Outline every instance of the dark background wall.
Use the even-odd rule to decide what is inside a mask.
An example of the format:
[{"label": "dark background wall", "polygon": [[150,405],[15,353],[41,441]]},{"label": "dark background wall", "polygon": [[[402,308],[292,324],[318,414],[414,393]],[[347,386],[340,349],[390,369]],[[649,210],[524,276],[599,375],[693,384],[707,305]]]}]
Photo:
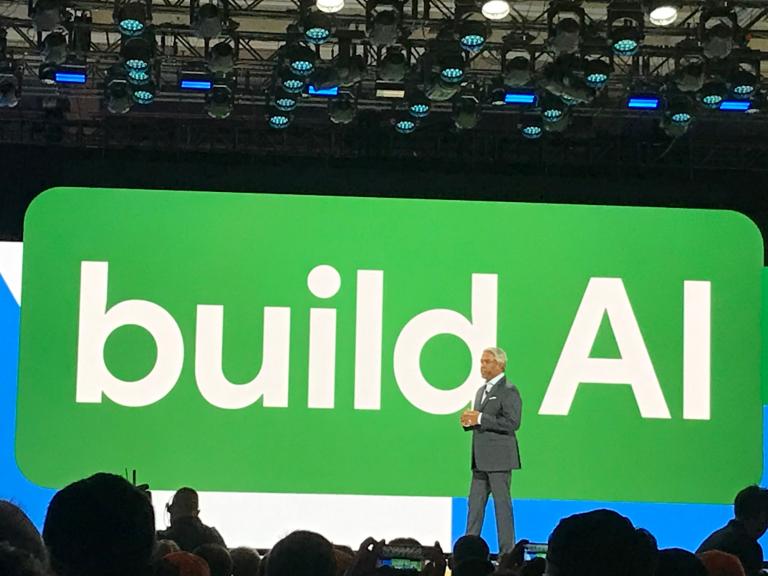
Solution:
[{"label": "dark background wall", "polygon": [[39,193],[53,186],[78,186],[366,196],[656,206],[730,209],[739,211],[750,217],[768,238],[768,208],[765,172],[725,170],[694,170],[684,165],[653,166],[614,164],[608,162],[585,164],[540,162],[521,164],[467,161],[459,155],[450,160],[365,158],[259,157],[240,155],[73,149],[60,147],[17,147],[0,148],[0,238],[20,240],[23,236],[23,216],[29,202]]}]

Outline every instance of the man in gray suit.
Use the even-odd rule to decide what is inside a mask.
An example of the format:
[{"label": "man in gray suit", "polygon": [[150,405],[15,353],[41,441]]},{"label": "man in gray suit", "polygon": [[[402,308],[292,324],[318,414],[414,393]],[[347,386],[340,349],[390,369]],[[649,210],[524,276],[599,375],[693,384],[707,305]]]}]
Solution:
[{"label": "man in gray suit", "polygon": [[522,402],[518,389],[506,379],[504,372],[507,360],[505,352],[499,348],[492,347],[483,351],[481,359],[481,373],[486,383],[476,393],[472,410],[466,410],[461,416],[461,423],[466,431],[472,430],[472,478],[469,499],[467,527],[467,534],[480,535],[487,501],[490,492],[494,498],[500,554],[510,552],[515,543],[514,523],[510,493],[511,470],[521,468],[516,432],[520,427],[522,412]]}]

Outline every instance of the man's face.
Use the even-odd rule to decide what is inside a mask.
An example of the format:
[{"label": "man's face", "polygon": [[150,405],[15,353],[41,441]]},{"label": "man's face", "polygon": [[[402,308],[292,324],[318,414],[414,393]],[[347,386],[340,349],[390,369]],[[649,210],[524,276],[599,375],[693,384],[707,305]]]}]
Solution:
[{"label": "man's face", "polygon": [[481,355],[481,375],[486,381],[492,379],[503,371],[503,368],[494,355],[486,351]]}]

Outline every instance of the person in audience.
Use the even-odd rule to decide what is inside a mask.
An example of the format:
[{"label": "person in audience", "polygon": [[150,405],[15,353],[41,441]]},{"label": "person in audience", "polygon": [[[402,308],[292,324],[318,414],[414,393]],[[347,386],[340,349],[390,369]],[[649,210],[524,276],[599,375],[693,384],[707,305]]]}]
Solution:
[{"label": "person in audience", "polygon": [[488,576],[494,572],[495,568],[493,564],[490,560],[485,560],[481,558],[467,558],[453,568],[452,569],[452,576]]},{"label": "person in audience", "polygon": [[[382,556],[383,549],[386,544],[384,540],[378,541],[369,536],[360,546],[350,567],[347,571],[346,576],[367,576],[373,574],[409,574],[414,572],[406,570],[393,570],[388,566],[377,567],[377,562]],[[425,564],[420,572],[421,576],[444,576],[447,566],[444,554],[438,541],[433,547],[423,547]],[[390,541],[388,545],[401,546],[422,546],[417,540],[411,538],[397,538]],[[267,576],[272,576],[268,572]]]},{"label": "person in audience", "polygon": [[334,554],[336,562],[336,576],[344,576],[354,560],[354,553],[350,547],[339,545],[334,545]]},{"label": "person in audience", "polygon": [[278,542],[271,550],[268,557],[265,576],[336,576],[336,562],[332,544],[325,538],[319,534],[308,531],[295,531]]},{"label": "person in audience", "polygon": [[155,546],[154,513],[148,495],[121,477],[104,473],[99,473],[88,478],[72,483],[55,494],[49,505],[43,528],[43,538],[48,550],[51,566],[58,576],[144,576],[150,573],[151,557]]},{"label": "person in audience", "polygon": [[656,576],[707,576],[707,572],[705,566],[697,556],[690,552],[679,548],[669,548],[660,550],[658,554],[658,560],[656,572]]},{"label": "person in audience", "polygon": [[210,570],[211,576],[231,576],[233,564],[229,551],[224,547],[218,544],[204,544],[194,550],[194,554],[204,559],[208,564]]},{"label": "person in audience", "polygon": [[211,572],[207,563],[204,559],[194,554],[183,551],[179,551],[167,555],[160,560],[155,567],[154,576],[211,576]]},{"label": "person in audience", "polygon": [[453,573],[457,566],[466,560],[471,559],[489,560],[490,556],[490,550],[488,545],[484,539],[478,535],[464,535],[457,540],[454,544],[453,551],[448,563]]},{"label": "person in audience", "polygon": [[585,513],[572,515],[560,521],[550,536],[548,544],[546,575],[551,576],[653,576],[657,551],[655,543],[646,531],[635,529],[629,519],[613,511],[602,509]]},{"label": "person in audience", "polygon": [[719,529],[707,537],[695,552],[700,553],[712,550],[718,550],[732,554],[738,557],[741,562],[747,576],[752,576],[760,572],[763,562],[763,550],[758,540],[765,532],[768,527],[768,490],[752,485],[740,491],[734,501],[734,518],[725,526]]},{"label": "person in audience", "polygon": [[5,576],[49,576],[47,566],[39,559],[27,550],[13,546],[7,541],[0,541],[0,575]]},{"label": "person in audience", "polygon": [[157,535],[158,539],[169,539],[177,543],[181,550],[191,552],[205,544],[218,544],[222,546],[226,546],[221,534],[214,528],[203,524],[199,517],[199,498],[197,493],[193,488],[183,487],[176,492],[170,504],[165,507],[170,515],[170,526],[167,530],[159,531]]},{"label": "person in audience", "polygon": [[40,561],[43,565],[47,565],[47,554],[41,537],[37,529],[28,517],[20,508],[8,501],[0,500],[0,542],[6,541],[11,547],[25,551]]},{"label": "person in audience", "polygon": [[179,547],[174,541],[170,540],[157,540],[155,547],[152,557],[152,563],[154,564],[162,558],[171,553],[180,551]]},{"label": "person in audience", "polygon": [[251,548],[245,547],[238,547],[230,550],[230,555],[233,563],[232,572],[233,576],[258,576],[261,559],[257,551]]},{"label": "person in audience", "polygon": [[736,556],[728,553],[716,550],[704,552],[697,555],[704,565],[709,576],[746,576],[740,561]]}]

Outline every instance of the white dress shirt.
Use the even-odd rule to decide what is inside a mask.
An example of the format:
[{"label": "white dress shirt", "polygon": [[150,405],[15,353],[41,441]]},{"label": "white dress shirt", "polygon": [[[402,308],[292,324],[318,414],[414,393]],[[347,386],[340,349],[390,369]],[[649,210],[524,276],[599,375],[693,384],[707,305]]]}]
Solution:
[{"label": "white dress shirt", "polygon": [[[488,396],[489,396],[492,389],[504,376],[504,372],[502,372],[484,384],[484,389],[483,394],[481,400],[481,406]],[[478,415],[478,424],[482,423],[481,422],[482,414]]]}]

